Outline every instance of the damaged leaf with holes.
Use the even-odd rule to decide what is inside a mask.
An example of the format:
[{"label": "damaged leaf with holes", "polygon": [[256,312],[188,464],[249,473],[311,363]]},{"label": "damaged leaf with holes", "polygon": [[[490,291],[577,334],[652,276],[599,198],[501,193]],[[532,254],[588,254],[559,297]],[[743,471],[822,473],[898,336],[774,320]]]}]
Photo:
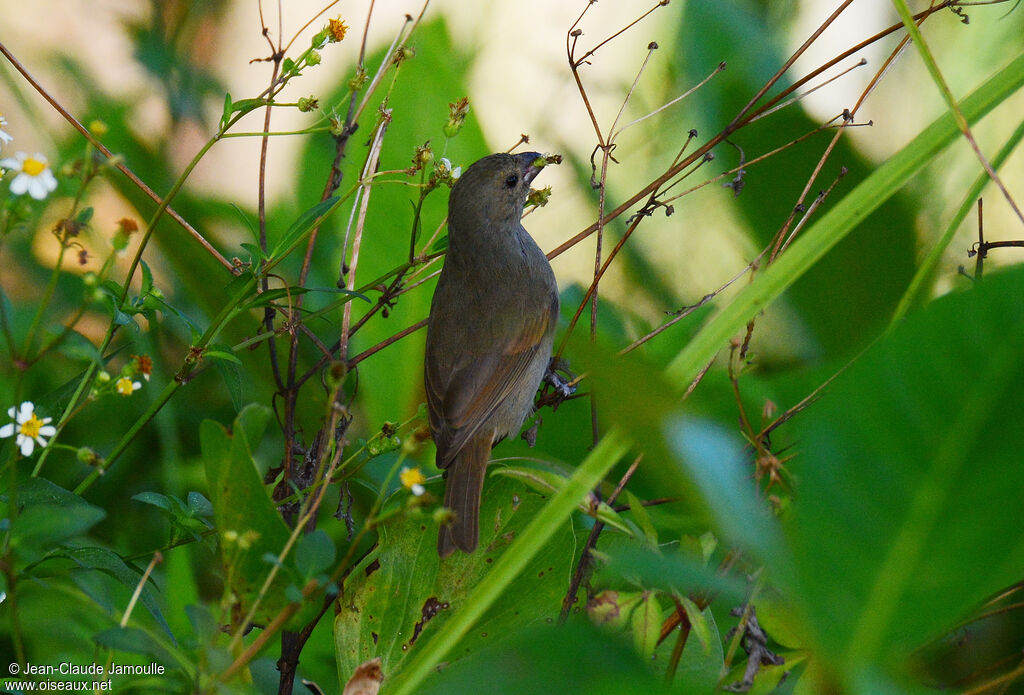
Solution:
[{"label": "damaged leaf with holes", "polygon": [[[334,627],[335,649],[339,673],[349,673],[371,658],[380,656],[385,678],[394,675],[427,632],[435,631],[459,608],[488,570],[541,508],[545,499],[516,481],[495,476],[488,481],[488,490],[481,507],[480,548],[471,555],[458,553],[440,562],[437,553],[437,524],[428,516],[392,518],[380,528],[380,545],[352,571],[343,586]],[[481,650],[536,622],[557,619],[572,563],[573,533],[567,525],[507,590],[503,601],[488,611],[449,656],[450,663]]]}]

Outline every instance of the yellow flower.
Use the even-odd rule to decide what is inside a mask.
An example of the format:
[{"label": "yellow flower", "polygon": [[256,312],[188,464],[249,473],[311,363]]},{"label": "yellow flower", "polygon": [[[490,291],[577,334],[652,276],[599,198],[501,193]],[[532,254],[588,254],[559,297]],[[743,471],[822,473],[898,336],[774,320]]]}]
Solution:
[{"label": "yellow flower", "polygon": [[330,42],[339,42],[343,40],[348,30],[347,25],[339,18],[335,19],[329,19],[329,26]]},{"label": "yellow flower", "polygon": [[130,377],[123,376],[116,380],[115,387],[116,391],[121,395],[126,397],[131,396],[134,391],[139,390],[142,386],[140,382],[136,381],[133,382]]},{"label": "yellow flower", "polygon": [[19,408],[11,407],[8,411],[8,416],[16,421],[0,427],[0,438],[6,438],[17,434],[16,443],[24,457],[31,456],[36,442],[41,448],[47,446],[48,441],[43,437],[53,437],[56,433],[56,428],[49,424],[53,418],[40,418],[35,414],[33,402],[24,401]]},{"label": "yellow flower", "polygon": [[403,486],[410,490],[414,495],[419,496],[423,495],[425,491],[423,484],[426,480],[425,476],[423,475],[418,467],[414,468],[403,467],[400,473],[400,480]]}]

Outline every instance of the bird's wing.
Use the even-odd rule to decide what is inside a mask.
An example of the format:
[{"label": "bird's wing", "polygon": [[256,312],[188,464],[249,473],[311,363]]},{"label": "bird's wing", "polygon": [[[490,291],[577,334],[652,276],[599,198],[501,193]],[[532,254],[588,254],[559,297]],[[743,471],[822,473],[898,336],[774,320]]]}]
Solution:
[{"label": "bird's wing", "polygon": [[425,377],[426,392],[430,422],[438,452],[437,465],[443,469],[448,465],[472,436],[514,389],[534,359],[554,317],[553,312],[546,311],[537,316],[527,319],[519,329],[508,337],[502,350],[493,349],[486,355],[468,355],[447,374],[441,372],[437,360],[428,359]]}]

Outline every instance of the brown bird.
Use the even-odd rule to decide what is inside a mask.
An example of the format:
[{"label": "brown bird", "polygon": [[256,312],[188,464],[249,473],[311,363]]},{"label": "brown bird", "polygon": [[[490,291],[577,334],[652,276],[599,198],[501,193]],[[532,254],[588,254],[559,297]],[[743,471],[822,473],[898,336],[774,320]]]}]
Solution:
[{"label": "brown bird", "polygon": [[431,305],[426,342],[425,383],[430,428],[437,448],[436,465],[446,473],[445,506],[454,511],[454,520],[440,528],[437,551],[442,558],[459,549],[470,554],[477,548],[481,492],[491,448],[504,437],[516,434],[533,408],[533,399],[550,361],[559,305],[557,284],[547,258],[519,221],[533,178],[540,172],[540,154],[531,152],[514,155],[499,153],[482,158],[467,169],[452,188],[449,203],[449,247]]}]

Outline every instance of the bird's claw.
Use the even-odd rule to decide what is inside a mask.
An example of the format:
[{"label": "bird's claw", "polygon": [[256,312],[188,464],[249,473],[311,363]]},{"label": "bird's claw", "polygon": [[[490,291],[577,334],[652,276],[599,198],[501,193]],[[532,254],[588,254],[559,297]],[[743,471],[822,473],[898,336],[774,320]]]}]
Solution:
[{"label": "bird's claw", "polygon": [[545,374],[543,381],[553,387],[564,400],[576,393],[576,387],[551,368]]}]

